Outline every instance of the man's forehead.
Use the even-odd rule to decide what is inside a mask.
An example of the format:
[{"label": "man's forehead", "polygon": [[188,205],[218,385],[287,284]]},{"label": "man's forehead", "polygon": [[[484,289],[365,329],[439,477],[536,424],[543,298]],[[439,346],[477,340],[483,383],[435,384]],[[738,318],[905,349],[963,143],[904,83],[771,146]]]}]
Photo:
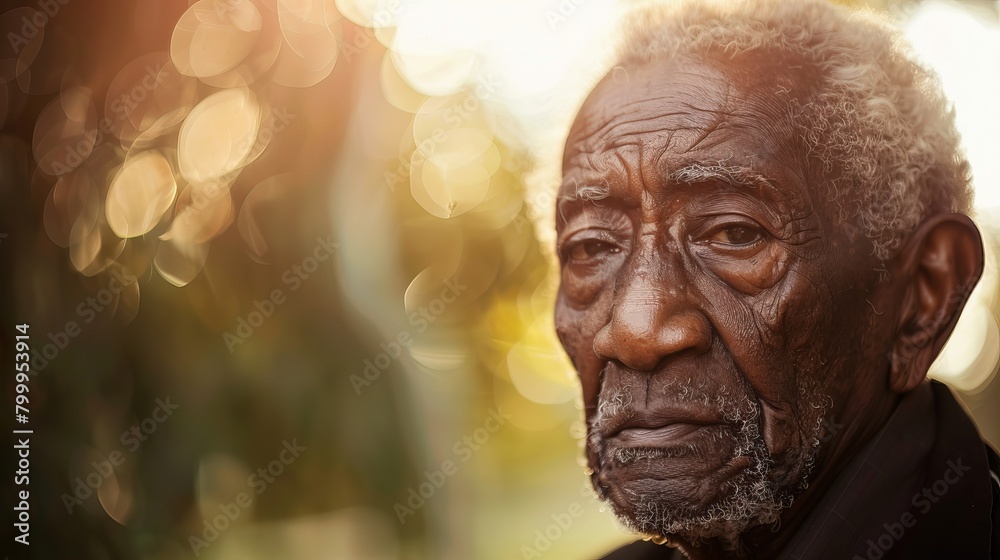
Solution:
[{"label": "man's forehead", "polygon": [[[668,133],[710,124],[706,122],[739,110],[739,99],[742,95],[722,71],[706,63],[685,59],[664,62],[656,61],[638,66],[618,67],[596,86],[580,110],[570,132],[567,144],[578,143],[580,152],[601,147],[604,142],[617,143],[635,141],[642,134]],[[665,123],[671,129],[664,129]]]},{"label": "man's forehead", "polygon": [[647,188],[657,184],[701,182],[708,179],[735,186],[764,187],[758,194],[777,195],[775,183],[804,182],[793,144],[789,144],[790,132],[780,117],[783,105],[773,93],[735,83],[730,73],[719,64],[690,59],[679,59],[665,62],[654,62],[612,73],[596,87],[580,111],[568,138],[564,158],[564,177],[559,199],[593,199],[596,192],[628,198],[640,193],[628,193],[637,185]]}]

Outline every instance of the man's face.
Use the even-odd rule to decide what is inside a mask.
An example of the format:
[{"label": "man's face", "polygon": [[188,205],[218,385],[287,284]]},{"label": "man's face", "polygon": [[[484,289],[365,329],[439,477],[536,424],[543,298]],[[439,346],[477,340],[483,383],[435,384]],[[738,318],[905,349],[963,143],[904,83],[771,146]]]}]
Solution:
[{"label": "man's face", "polygon": [[871,330],[864,297],[874,265],[828,224],[827,213],[805,170],[805,156],[778,103],[776,81],[761,73],[736,83],[717,67],[688,59],[629,68],[602,81],[582,108],[567,139],[557,217],[561,280],[556,312],[556,330],[581,379],[588,426],[587,453],[595,489],[634,530],[655,535],[730,539],[757,524],[774,521],[802,487],[815,461],[831,419],[847,424],[865,404],[848,395],[865,394],[878,377],[873,372],[885,363],[860,348],[883,336]]}]

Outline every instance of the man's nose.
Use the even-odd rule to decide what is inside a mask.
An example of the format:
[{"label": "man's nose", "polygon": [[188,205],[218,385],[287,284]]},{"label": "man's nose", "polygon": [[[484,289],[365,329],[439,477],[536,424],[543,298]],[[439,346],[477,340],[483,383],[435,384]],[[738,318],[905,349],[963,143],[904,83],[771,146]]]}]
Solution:
[{"label": "man's nose", "polygon": [[605,359],[618,361],[627,368],[638,371],[653,371],[666,357],[685,351],[701,353],[708,351],[712,341],[711,327],[706,317],[692,302],[693,298],[684,285],[656,274],[637,273],[616,292],[610,321],[595,335],[594,348],[597,354]]}]

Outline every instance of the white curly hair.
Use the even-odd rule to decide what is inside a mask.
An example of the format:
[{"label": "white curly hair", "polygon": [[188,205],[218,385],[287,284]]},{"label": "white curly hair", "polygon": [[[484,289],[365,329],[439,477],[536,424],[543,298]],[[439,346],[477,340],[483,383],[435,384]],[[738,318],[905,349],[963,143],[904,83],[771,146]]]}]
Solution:
[{"label": "white curly hair", "polygon": [[[972,197],[970,170],[954,122],[954,112],[932,71],[918,63],[898,30],[875,12],[854,10],[822,0],[679,0],[674,2],[640,5],[626,16],[616,59],[619,66],[679,57],[723,57],[739,67],[740,61],[759,56],[774,61],[776,71],[798,86],[796,95],[776,82],[774,95],[787,99],[787,111],[808,153],[813,179],[819,183],[820,193],[836,210],[830,214],[835,223],[856,226],[871,240],[876,258],[886,261],[921,221],[932,214],[955,212],[970,214]],[[797,68],[781,68],[790,59]]]}]

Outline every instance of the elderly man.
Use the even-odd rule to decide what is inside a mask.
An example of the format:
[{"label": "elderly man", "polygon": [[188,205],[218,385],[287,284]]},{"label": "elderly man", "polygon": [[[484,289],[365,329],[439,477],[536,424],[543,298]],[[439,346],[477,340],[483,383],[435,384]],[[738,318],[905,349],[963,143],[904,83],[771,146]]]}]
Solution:
[{"label": "elderly man", "polygon": [[556,311],[556,330],[581,379],[588,429],[586,450],[594,488],[629,528],[648,537],[606,558],[959,558],[1000,558],[1000,462],[946,386],[925,379],[983,269],[983,246],[970,212],[969,173],[950,110],[933,75],[912,60],[893,31],[874,18],[817,0],[801,1],[672,5],[644,9],[630,22],[616,67],[593,90],[576,117],[565,147],[556,225],[561,281]]}]

